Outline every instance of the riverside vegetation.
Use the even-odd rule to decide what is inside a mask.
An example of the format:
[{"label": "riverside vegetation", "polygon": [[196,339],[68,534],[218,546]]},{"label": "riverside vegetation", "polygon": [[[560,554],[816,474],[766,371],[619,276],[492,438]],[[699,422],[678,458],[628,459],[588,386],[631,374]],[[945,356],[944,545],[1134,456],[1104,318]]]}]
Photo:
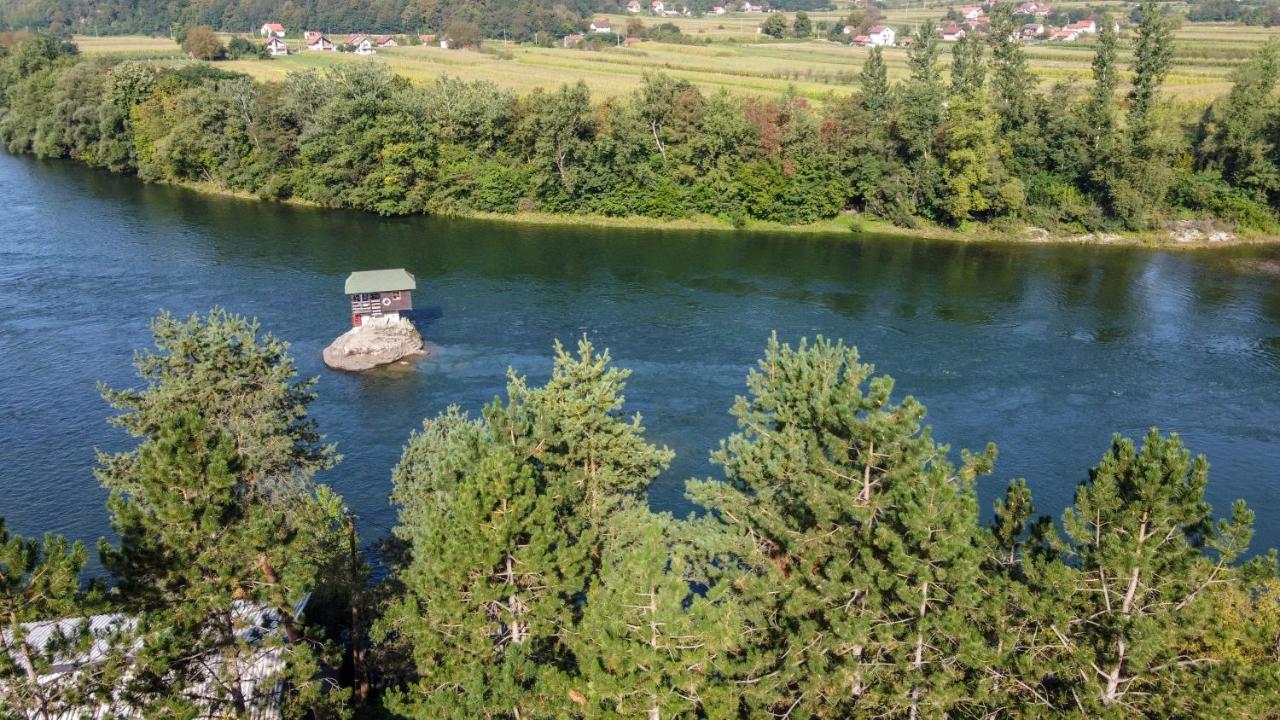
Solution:
[{"label": "riverside vegetation", "polygon": [[[1140,443],[1118,437],[1081,481],[1060,523],[1037,516],[1025,481],[1011,481],[989,524],[980,523],[975,484],[994,472],[995,447],[953,455],[924,423],[925,408],[839,342],[770,343],[731,411],[740,426],[712,455],[724,477],[688,481],[688,496],[707,511],[683,520],[647,509],[646,489],[673,457],[647,439],[640,418],[624,413],[626,372],[583,339],[573,353],[557,346],[550,378],[542,386],[510,373],[505,392],[473,417],[453,406],[411,434],[391,481],[400,523],[384,546],[385,578],[373,584],[340,498],[311,477],[341,460],[307,415],[313,381],[300,380],[284,344],[245,319],[217,310],[185,321],[164,314],[153,323],[156,347],[137,356],[140,389],[104,391],[137,447],[98,458],[97,477],[111,493],[107,507],[117,539],[98,546],[109,579],[84,580],[87,549],[49,534],[42,542],[0,531],[0,693],[6,717],[49,718],[86,701],[145,708],[147,717],[248,717],[251,703],[229,676],[201,685],[202,667],[226,674],[250,650],[231,621],[237,602],[250,601],[281,610],[313,591],[307,622],[266,640],[284,653],[285,717],[519,718],[1188,717],[1275,718],[1280,702],[1280,579],[1275,552],[1245,560],[1253,515],[1240,501],[1220,520],[1204,499],[1209,464],[1155,429]],[[32,681],[58,659],[27,648],[22,622],[107,610],[132,613],[140,622],[105,640],[102,661],[55,685]],[[91,639],[81,626],[52,649],[86,648]]]},{"label": "riverside vegetation", "polygon": [[1280,199],[1280,104],[1274,89],[1280,69],[1280,44],[1269,43],[1235,71],[1231,93],[1198,110],[1163,100],[1160,89],[1172,59],[1171,21],[1150,2],[1140,9],[1128,93],[1122,97],[1117,36],[1104,20],[1093,63],[1094,84],[1082,92],[1064,84],[1042,90],[1029,71],[1023,47],[1006,39],[1015,31],[1007,2],[994,9],[991,42],[968,38],[955,44],[949,74],[943,75],[935,29],[926,21],[917,30],[906,79],[891,85],[880,50],[873,51],[861,70],[857,92],[815,105],[802,97],[744,98],[704,93],[686,81],[654,73],[636,93],[595,104],[582,83],[520,96],[487,83],[444,78],[417,86],[375,64],[342,64],[324,72],[292,72],[283,82],[261,82],[201,64],[175,68],[149,62],[81,58],[70,44],[40,35],[7,49],[0,63],[0,138],[10,151],[74,159],[151,181],[193,183],[224,190],[395,215],[416,213],[588,215],[672,219],[715,216],[740,226],[755,221],[792,225],[815,223],[851,209],[904,226],[988,227],[1013,232],[1030,225],[1064,233],[1152,230],[1179,219],[1204,219],[1261,234],[1277,231],[1276,204]]}]

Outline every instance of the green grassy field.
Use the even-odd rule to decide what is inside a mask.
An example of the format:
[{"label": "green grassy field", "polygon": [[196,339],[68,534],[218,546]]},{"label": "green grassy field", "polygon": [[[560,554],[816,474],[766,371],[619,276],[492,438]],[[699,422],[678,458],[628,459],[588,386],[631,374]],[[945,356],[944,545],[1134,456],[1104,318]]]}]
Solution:
[{"label": "green grassy field", "polygon": [[[220,62],[219,66],[266,80],[279,80],[292,71],[352,62],[379,62],[417,82],[448,75],[470,80],[484,80],[522,92],[583,79],[599,98],[627,93],[638,86],[646,72],[660,71],[689,80],[710,93],[723,89],[738,95],[778,95],[793,87],[797,93],[814,101],[851,92],[868,50],[822,41],[776,41],[760,38],[755,32],[760,14],[673,19],[686,35],[713,40],[708,44],[669,44],[646,42],[630,48],[618,47],[598,51],[524,46],[489,41],[490,52],[454,51],[425,46],[384,49],[371,59],[336,53],[302,52],[282,58]],[[1261,44],[1280,35],[1280,30],[1226,25],[1186,24],[1177,32],[1174,63],[1165,86],[1172,96],[1202,103],[1229,90],[1229,72]],[[1027,46],[1027,54],[1032,72],[1046,85],[1056,82],[1088,82],[1093,49],[1089,42]],[[84,53],[184,62],[180,48],[168,38],[125,37],[76,39]],[[888,11],[885,22],[895,26],[907,25],[944,12],[935,8]],[[906,74],[906,51],[894,47],[886,52],[891,78],[900,78]],[[839,21],[836,13],[813,13],[815,20]],[[1125,4],[1113,3],[1117,17],[1128,15]],[[1124,39],[1120,58],[1127,63],[1131,54]],[[609,16],[618,27],[625,27],[626,16]],[[664,19],[643,18],[650,26]],[[301,47],[301,41],[290,37],[292,47]]]}]

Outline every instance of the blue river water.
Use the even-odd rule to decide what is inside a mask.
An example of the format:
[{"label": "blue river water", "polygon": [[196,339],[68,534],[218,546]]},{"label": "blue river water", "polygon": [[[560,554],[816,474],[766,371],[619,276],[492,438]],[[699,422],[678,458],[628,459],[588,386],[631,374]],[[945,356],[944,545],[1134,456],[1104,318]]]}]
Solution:
[{"label": "blue river water", "polygon": [[[898,238],[545,227],[426,218],[395,219],[211,197],[57,163],[0,154],[0,513],[18,533],[62,532],[91,543],[108,531],[104,495],[93,477],[95,451],[127,448],[131,439],[105,422],[111,412],[96,388],[136,384],[130,356],[149,343],[148,320],[163,308],[184,315],[219,305],[260,319],[265,328],[291,342],[302,373],[320,378],[313,414],[346,459],[320,478],[340,491],[361,519],[363,538],[370,543],[394,526],[389,475],[411,430],[452,403],[474,412],[503,389],[508,367],[539,381],[548,375],[553,342],[586,335],[632,371],[626,409],[643,414],[650,439],[675,449],[678,458],[650,490],[651,506],[683,515],[694,509],[682,495],[686,478],[718,475],[707,455],[735,426],[727,411],[773,330],[785,341],[820,334],[844,339],[926,405],[936,436],[956,449],[998,443],[997,471],[978,485],[985,513],[1011,477],[1027,478],[1039,511],[1058,517],[1116,432],[1139,436],[1152,426],[1177,433],[1211,461],[1210,498],[1220,515],[1241,497],[1257,512],[1256,552],[1280,542],[1280,247],[1185,252],[1096,247],[942,243]],[[412,367],[358,375],[329,371],[320,360],[321,349],[350,323],[341,284],[349,270],[404,266],[418,276],[415,319],[435,353]]]}]

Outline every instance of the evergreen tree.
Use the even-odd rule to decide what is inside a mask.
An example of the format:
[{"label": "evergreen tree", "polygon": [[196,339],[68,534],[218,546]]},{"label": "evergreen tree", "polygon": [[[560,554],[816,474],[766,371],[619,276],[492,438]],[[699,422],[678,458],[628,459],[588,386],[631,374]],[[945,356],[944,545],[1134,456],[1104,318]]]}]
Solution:
[{"label": "evergreen tree", "polygon": [[[115,422],[143,440],[134,451],[101,456],[97,476],[111,494],[108,505],[119,546],[101,542],[102,562],[113,575],[127,609],[139,612],[136,649],[122,648],[133,656],[126,696],[134,705],[182,715],[203,708],[245,718],[262,699],[250,695],[252,687],[271,692],[273,675],[292,689],[283,702],[322,714],[342,701],[341,693],[327,691],[320,674],[324,646],[305,634],[294,609],[306,594],[334,592],[329,571],[343,558],[341,501],[325,487],[312,484],[311,473],[336,461],[332,447],[322,445],[313,421],[306,417],[313,381],[299,381],[285,344],[268,335],[260,338],[258,324],[218,310],[183,322],[163,314],[152,324],[157,350],[137,355],[139,374],[149,384],[141,390],[103,391],[115,407],[124,411]],[[264,618],[278,618],[278,628],[259,627]],[[282,660],[274,667],[262,657],[273,652]],[[260,682],[249,683],[246,676],[257,673]]]},{"label": "evergreen tree", "polygon": [[1068,614],[1059,621],[1046,624],[1055,658],[1051,684],[1059,710],[1090,717],[1197,717],[1217,714],[1230,704],[1230,681],[1210,685],[1198,681],[1208,668],[1230,671],[1209,655],[1204,642],[1214,625],[1212,596],[1217,589],[1237,581],[1233,562],[1245,551],[1251,534],[1252,513],[1238,500],[1229,521],[1213,522],[1212,510],[1204,498],[1209,466],[1202,456],[1193,460],[1176,435],[1165,438],[1152,430],[1139,450],[1131,440],[1116,438],[1111,449],[1077,491],[1074,505],[1064,514],[1069,572],[1059,576],[1060,584],[1043,588]]},{"label": "evergreen tree", "polygon": [[689,534],[715,531],[701,522],[679,523],[667,515],[654,515],[643,509],[624,511],[614,521],[600,577],[587,596],[586,608],[576,644],[588,704],[583,713],[588,717],[619,718],[730,717],[736,714],[736,692],[726,671],[741,636],[736,614],[723,604],[724,586],[713,586],[708,593],[695,592],[694,584],[707,588],[706,565]]},{"label": "evergreen tree", "polygon": [[[0,717],[39,720],[55,720],[69,716],[78,709],[99,704],[111,709],[110,689],[119,675],[119,664],[103,663],[87,667],[78,673],[57,671],[70,658],[87,657],[96,644],[110,642],[120,629],[92,632],[84,615],[100,607],[100,587],[82,585],[81,574],[88,554],[82,543],[69,544],[63,536],[46,535],[42,542],[11,534],[0,517]],[[37,641],[35,634],[49,635]]]},{"label": "evergreen tree", "polygon": [[645,443],[638,417],[627,421],[620,414],[626,372],[609,366],[609,359],[583,339],[574,357],[558,346],[551,379],[542,388],[531,388],[523,378],[510,375],[506,401],[495,400],[476,421],[453,409],[425,424],[425,430],[411,439],[394,477],[393,499],[401,510],[397,535],[410,547],[410,558],[398,576],[406,591],[378,625],[381,638],[403,637],[412,648],[411,683],[391,694],[390,707],[412,717],[563,717],[602,700],[581,684],[573,649],[586,595],[605,564],[611,519],[619,513],[643,507],[645,488],[670,459],[670,452]]},{"label": "evergreen tree", "polygon": [[899,403],[891,402],[892,380],[859,363],[856,350],[821,339],[794,349],[773,339],[759,367],[748,376],[749,397],[737,399],[733,411],[741,428],[712,457],[725,468],[726,481],[690,482],[688,494],[740,541],[735,559],[743,570],[723,579],[743,609],[745,650],[738,680],[752,713],[795,717],[938,716],[961,711],[971,703],[967,677],[983,658],[976,629],[969,620],[979,598],[977,529],[973,479],[988,468],[995,449],[953,468],[922,422],[925,409],[910,396]]}]

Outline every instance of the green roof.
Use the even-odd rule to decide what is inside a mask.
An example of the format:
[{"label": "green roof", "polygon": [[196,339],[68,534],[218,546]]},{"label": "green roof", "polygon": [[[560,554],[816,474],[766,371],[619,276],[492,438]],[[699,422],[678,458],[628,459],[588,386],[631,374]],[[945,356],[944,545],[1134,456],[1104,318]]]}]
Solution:
[{"label": "green roof", "polygon": [[416,290],[416,281],[413,275],[403,268],[353,272],[347,278],[345,284],[345,293],[349,295],[356,294],[404,290]]}]

